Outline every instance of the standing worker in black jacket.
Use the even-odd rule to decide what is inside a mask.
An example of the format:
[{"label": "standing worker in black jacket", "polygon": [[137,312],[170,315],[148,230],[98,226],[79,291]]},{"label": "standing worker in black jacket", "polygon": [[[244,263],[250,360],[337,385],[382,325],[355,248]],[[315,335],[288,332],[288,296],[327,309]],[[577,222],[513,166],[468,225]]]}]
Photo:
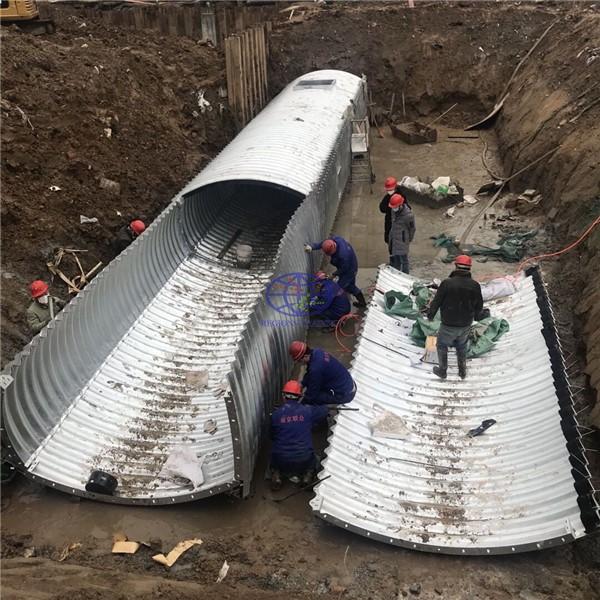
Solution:
[{"label": "standing worker in black jacket", "polygon": [[385,215],[384,228],[384,239],[386,244],[389,244],[389,236],[392,224],[392,212],[389,203],[391,196],[396,193],[397,181],[395,177],[387,177],[384,184],[385,194],[379,205],[380,212]]},{"label": "standing worker in black jacket", "polygon": [[465,255],[459,255],[454,261],[456,268],[441,284],[428,309],[428,318],[432,320],[440,308],[442,323],[437,336],[437,347],[439,366],[433,368],[433,373],[444,380],[447,375],[448,348],[452,346],[456,348],[459,375],[463,380],[466,376],[466,361],[468,337],[472,323],[476,317],[483,310],[483,299],[479,283],[472,279],[471,274],[472,259]]}]

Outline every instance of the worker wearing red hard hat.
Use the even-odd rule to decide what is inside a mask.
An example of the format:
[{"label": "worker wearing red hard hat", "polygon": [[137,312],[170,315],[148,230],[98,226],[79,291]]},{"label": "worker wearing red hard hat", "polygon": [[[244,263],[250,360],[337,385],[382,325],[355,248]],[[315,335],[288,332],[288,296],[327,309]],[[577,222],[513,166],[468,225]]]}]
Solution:
[{"label": "worker wearing red hard hat", "polygon": [[112,245],[115,254],[119,254],[132,243],[131,242],[145,231],[146,227],[143,221],[136,219],[131,221],[128,225],[123,226],[118,232]]},{"label": "worker wearing red hard hat", "polygon": [[392,224],[389,236],[389,242],[390,264],[395,268],[407,274],[409,273],[409,245],[413,241],[416,230],[415,219],[411,209],[406,203],[404,198],[401,194],[395,193],[390,198],[388,204],[392,213]]},{"label": "worker wearing red hard hat", "polygon": [[472,259],[466,255],[460,255],[454,259],[455,269],[441,284],[428,309],[428,319],[433,320],[438,311],[441,310],[441,325],[437,335],[437,346],[439,366],[434,367],[433,371],[438,377],[445,379],[447,375],[448,359],[448,348],[454,346],[456,350],[459,375],[463,380],[466,376],[466,362],[468,346],[468,338],[473,322],[481,312],[483,308],[483,300],[480,285],[471,276]]},{"label": "worker wearing red hard hat", "polygon": [[389,236],[392,224],[392,212],[389,203],[391,196],[397,192],[397,182],[396,178],[390,176],[385,179],[384,186],[385,194],[380,202],[379,207],[380,212],[385,215],[384,226],[384,240],[386,244],[389,244]]},{"label": "worker wearing red hard hat", "polygon": [[312,349],[304,342],[296,340],[290,344],[289,353],[294,361],[303,363],[308,367],[302,382],[304,389],[304,403],[320,405],[346,404],[355,398],[356,391],[356,385],[348,370],[334,357],[324,350],[316,348]]},{"label": "worker wearing red hard hat", "polygon": [[310,484],[313,480],[317,465],[317,461],[312,440],[312,429],[314,425],[326,418],[329,410],[327,406],[312,406],[300,403],[302,396],[302,386],[300,382],[292,380],[285,384],[282,391],[283,403],[271,416],[271,437],[272,441],[270,465],[271,473],[271,486],[274,491],[282,487],[282,476],[289,477],[297,476],[301,478],[304,485]]},{"label": "worker wearing red hard hat", "polygon": [[32,302],[28,308],[26,314],[28,324],[33,333],[37,334],[47,325],[64,306],[65,302],[53,296],[49,295],[49,287],[47,283],[41,280],[35,280],[29,285],[29,290]]},{"label": "worker wearing red hard hat", "polygon": [[320,271],[314,274],[314,280],[311,284],[310,289],[310,303],[309,310],[310,316],[317,324],[321,323],[323,327],[334,328],[341,317],[351,312],[350,302],[346,293],[337,283],[328,278],[324,272]]},{"label": "worker wearing red hard hat", "polygon": [[321,242],[310,244],[305,244],[304,248],[306,252],[311,252],[314,250],[321,250],[330,257],[331,264],[337,268],[332,277],[338,277],[338,283],[341,288],[356,298],[355,306],[362,308],[366,307],[366,301],[362,292],[356,285],[356,277],[358,269],[358,263],[355,251],[348,241],[340,236],[333,236]]}]

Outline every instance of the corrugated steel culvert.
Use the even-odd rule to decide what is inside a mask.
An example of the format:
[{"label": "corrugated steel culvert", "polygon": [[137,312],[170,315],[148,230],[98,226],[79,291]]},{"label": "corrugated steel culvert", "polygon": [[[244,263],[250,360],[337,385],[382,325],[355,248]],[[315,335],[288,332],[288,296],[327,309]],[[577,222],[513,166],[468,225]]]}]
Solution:
[{"label": "corrugated steel culvert", "polygon": [[[532,268],[513,296],[489,303],[493,315],[509,320],[510,330],[487,355],[469,361],[467,379],[463,381],[457,377],[455,355],[451,352],[448,380],[439,380],[431,371],[431,366],[419,362],[424,352],[408,337],[414,322],[385,315],[382,294],[390,290],[410,292],[414,280],[389,267],[382,267],[354,356],[352,371],[359,391],[352,404],[361,410],[337,415],[320,478],[311,507],[322,519],[370,538],[412,549],[454,554],[498,554],[540,549],[571,541],[599,528],[600,508],[592,490],[591,475],[573,405],[550,303],[539,272]],[[373,434],[370,423],[387,411],[398,426],[396,439]],[[483,435],[472,439],[465,434],[489,417],[498,422]]]},{"label": "corrugated steel culvert", "polygon": [[[188,501],[243,486],[243,493],[248,493],[261,434],[270,407],[291,367],[285,349],[292,338],[304,335],[306,324],[301,318],[288,319],[283,327],[268,325],[283,316],[265,301],[265,288],[273,276],[313,271],[317,257],[304,254],[302,244],[328,235],[351,169],[351,119],[365,117],[365,83],[356,76],[338,71],[318,71],[299,78],[282,91],[171,203],[142,236],[108,266],[3,371],[14,379],[2,394],[3,444],[8,447],[11,461],[26,474],[62,491],[112,502],[157,504]],[[204,459],[204,483],[196,488],[157,477],[160,469],[174,448],[187,446]],[[120,483],[114,496],[88,494],[84,489],[91,471],[98,468],[115,475]],[[254,254],[250,270],[238,269],[235,263],[235,243],[252,245]]]}]

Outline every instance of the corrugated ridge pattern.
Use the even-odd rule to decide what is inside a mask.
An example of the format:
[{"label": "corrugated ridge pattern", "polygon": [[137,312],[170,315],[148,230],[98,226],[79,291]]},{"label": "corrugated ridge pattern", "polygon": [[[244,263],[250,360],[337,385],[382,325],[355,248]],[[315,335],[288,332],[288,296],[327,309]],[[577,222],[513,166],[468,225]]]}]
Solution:
[{"label": "corrugated ridge pattern", "polygon": [[[291,338],[302,336],[307,325],[298,319],[281,327],[263,326],[268,319],[281,319],[281,315],[265,302],[263,290],[272,273],[305,272],[315,269],[317,257],[305,255],[301,246],[307,241],[322,238],[328,233],[350,173],[350,125],[347,117],[365,116],[364,88],[360,78],[337,71],[345,84],[327,95],[332,111],[318,111],[319,120],[309,120],[319,89],[299,108],[293,83],[277,98],[279,110],[289,101],[303,128],[310,131],[302,140],[311,141],[309,166],[305,169],[296,152],[297,129],[280,130],[277,111],[261,122],[266,139],[270,139],[269,125],[278,130],[272,168],[263,169],[270,153],[257,143],[253,149],[258,174],[240,168],[236,148],[247,150],[247,144],[236,138],[207,168],[220,177],[198,178],[184,189],[142,235],[94,279],[3,371],[16,379],[3,395],[3,434],[13,462],[31,476],[64,491],[114,502],[164,503],[190,500],[244,484],[244,493],[248,493],[260,437],[271,405],[291,367],[285,350]],[[182,441],[193,444],[194,450],[206,457],[206,484],[197,491],[156,481],[155,476],[171,447]],[[241,178],[272,187],[280,196],[300,202],[305,189],[311,190],[290,221],[277,202],[259,215],[245,210],[235,197]],[[220,261],[214,259],[238,226],[244,230],[237,242],[254,246],[253,273],[233,269],[233,249]],[[120,479],[119,497],[89,495],[82,488],[92,467],[106,468]],[[210,384],[203,394],[192,394],[186,387],[185,370],[195,370],[210,366]],[[274,174],[282,163],[295,166],[293,170],[316,179],[283,191],[281,178]],[[198,319],[192,314],[206,294],[240,312],[232,324],[208,302],[200,303],[208,318]],[[217,420],[218,430],[212,437],[201,430],[207,419]],[[213,334],[209,349],[199,347],[195,338]],[[278,236],[269,238],[274,226],[279,227]]]},{"label": "corrugated ridge pattern", "polygon": [[[467,380],[458,379],[454,352],[450,353],[448,380],[439,380],[431,371],[431,366],[418,362],[424,350],[414,345],[409,337],[412,321],[384,315],[382,294],[377,293],[370,306],[354,356],[352,371],[359,390],[353,403],[361,410],[338,415],[320,477],[331,476],[317,487],[312,506],[319,516],[369,537],[415,549],[453,553],[510,553],[568,541],[584,534],[559,407],[548,350],[542,334],[543,326],[531,277],[522,280],[516,295],[489,304],[493,315],[508,319],[511,329],[486,356],[469,361]],[[401,418],[410,432],[403,440],[373,436],[369,423],[386,409]],[[376,289],[385,292],[392,289],[408,293],[414,280],[386,266],[380,269]],[[465,433],[489,417],[498,422],[482,436],[470,439]]]}]

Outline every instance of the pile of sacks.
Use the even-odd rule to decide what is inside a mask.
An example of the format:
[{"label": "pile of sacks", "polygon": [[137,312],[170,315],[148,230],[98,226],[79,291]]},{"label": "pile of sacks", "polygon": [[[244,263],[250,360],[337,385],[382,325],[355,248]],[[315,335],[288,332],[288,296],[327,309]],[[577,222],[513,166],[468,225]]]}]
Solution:
[{"label": "pile of sacks", "polygon": [[413,202],[426,205],[434,208],[458,203],[463,201],[464,197],[464,191],[458,182],[446,176],[437,178],[431,181],[422,181],[416,177],[405,176],[398,184],[397,188],[409,203]]}]

